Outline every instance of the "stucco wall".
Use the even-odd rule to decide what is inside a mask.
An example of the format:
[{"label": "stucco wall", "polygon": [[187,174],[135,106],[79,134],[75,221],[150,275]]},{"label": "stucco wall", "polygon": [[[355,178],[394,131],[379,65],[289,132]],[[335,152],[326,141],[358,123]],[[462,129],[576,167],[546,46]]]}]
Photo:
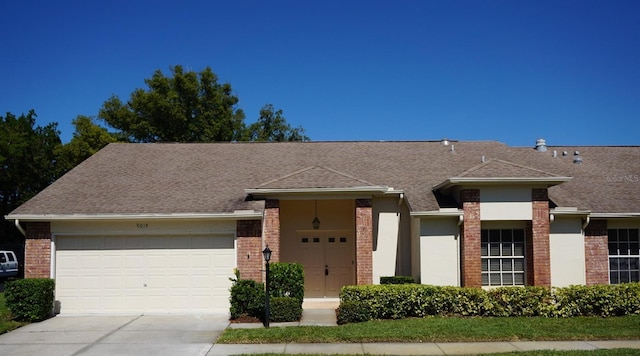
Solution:
[{"label": "stucco wall", "polygon": [[456,286],[460,284],[459,280],[458,235],[457,218],[441,218],[421,219],[419,243],[420,259],[420,279],[422,284],[449,286]]},{"label": "stucco wall", "polygon": [[563,287],[576,284],[583,285],[586,283],[585,255],[584,238],[582,231],[582,219],[578,217],[560,217],[556,216],[554,221],[550,226],[550,235],[549,237],[550,249],[551,285],[555,287]]},{"label": "stucco wall", "polygon": [[530,187],[482,187],[480,190],[480,218],[482,221],[509,220],[532,220],[532,195]]},{"label": "stucco wall", "polygon": [[373,237],[374,241],[373,248],[373,283],[378,284],[381,276],[394,276],[396,272],[398,252],[398,247],[400,216],[400,209],[397,198],[376,198],[373,202],[373,224],[374,222]]}]

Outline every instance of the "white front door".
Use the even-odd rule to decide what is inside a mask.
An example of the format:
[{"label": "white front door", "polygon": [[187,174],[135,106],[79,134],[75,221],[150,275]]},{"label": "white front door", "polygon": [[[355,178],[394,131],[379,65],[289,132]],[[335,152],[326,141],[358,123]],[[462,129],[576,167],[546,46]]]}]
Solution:
[{"label": "white front door", "polygon": [[354,243],[353,234],[348,230],[306,230],[298,232],[297,236],[299,256],[299,262],[304,266],[305,280],[305,297],[337,297],[342,286],[354,284],[355,259],[354,254]]}]

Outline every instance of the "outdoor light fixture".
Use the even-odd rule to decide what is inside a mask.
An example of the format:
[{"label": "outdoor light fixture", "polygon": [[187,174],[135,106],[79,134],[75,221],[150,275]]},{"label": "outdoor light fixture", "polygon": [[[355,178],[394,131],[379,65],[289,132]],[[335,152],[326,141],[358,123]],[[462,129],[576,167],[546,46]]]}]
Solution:
[{"label": "outdoor light fixture", "polygon": [[266,287],[265,294],[266,294],[265,299],[265,318],[263,324],[267,329],[269,327],[270,311],[270,290],[269,286],[270,282],[269,266],[269,262],[271,258],[272,252],[266,244],[266,248],[262,251],[265,261],[265,269],[266,273],[265,280]]},{"label": "outdoor light fixture", "polygon": [[317,199],[315,202],[315,216],[312,222],[312,225],[314,230],[318,230],[320,226],[320,221],[318,217],[317,216]]}]

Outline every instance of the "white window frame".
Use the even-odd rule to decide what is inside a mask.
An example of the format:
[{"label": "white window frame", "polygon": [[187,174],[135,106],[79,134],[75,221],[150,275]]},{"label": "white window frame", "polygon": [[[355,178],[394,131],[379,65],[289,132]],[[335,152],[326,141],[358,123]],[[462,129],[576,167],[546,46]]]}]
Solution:
[{"label": "white window frame", "polygon": [[[526,285],[526,233],[525,229],[519,228],[483,228],[481,231],[481,263],[482,287],[516,286],[522,286]],[[516,242],[516,231],[518,231],[518,239]]]},{"label": "white window frame", "polygon": [[636,228],[618,228],[614,229],[608,229],[609,284],[617,284],[631,282],[640,282],[640,253],[639,249],[640,243],[640,229]]}]

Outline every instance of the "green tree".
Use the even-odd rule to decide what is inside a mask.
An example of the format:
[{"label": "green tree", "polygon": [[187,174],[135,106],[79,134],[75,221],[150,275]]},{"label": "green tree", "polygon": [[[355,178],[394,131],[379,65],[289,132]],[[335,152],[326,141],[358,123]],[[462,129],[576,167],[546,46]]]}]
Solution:
[{"label": "green tree", "polygon": [[257,122],[250,125],[247,129],[247,138],[251,141],[275,141],[279,142],[286,141],[309,141],[309,137],[305,135],[305,131],[303,127],[292,128],[283,116],[283,109],[275,110],[273,104],[266,104],[260,111],[260,116]]},{"label": "green tree", "polygon": [[106,128],[97,125],[92,117],[80,115],[71,122],[75,127],[75,131],[72,138],[68,143],[58,147],[58,150],[55,152],[58,159],[58,164],[59,176],[67,172],[86,159],[97,152],[105,146],[110,143],[118,141],[117,135],[108,132]]},{"label": "green tree", "polygon": [[180,66],[171,67],[172,77],[167,77],[158,69],[152,77],[145,80],[148,90],[136,89],[131,95],[127,103],[123,103],[117,96],[113,96],[105,102],[99,112],[99,117],[112,127],[122,131],[127,138],[134,142],[207,142],[240,140],[245,131],[244,120],[245,116],[242,110],[236,107],[239,99],[232,94],[232,87],[229,83],[220,84],[217,77],[209,67],[199,73],[185,70]]},{"label": "green tree", "polygon": [[15,229],[5,221],[4,216],[53,182],[57,177],[57,161],[54,153],[62,143],[57,128],[57,123],[51,123],[43,127],[35,125],[36,114],[32,109],[28,114],[17,117],[9,112],[5,117],[0,116],[0,236],[3,237],[11,235],[15,236]]}]

